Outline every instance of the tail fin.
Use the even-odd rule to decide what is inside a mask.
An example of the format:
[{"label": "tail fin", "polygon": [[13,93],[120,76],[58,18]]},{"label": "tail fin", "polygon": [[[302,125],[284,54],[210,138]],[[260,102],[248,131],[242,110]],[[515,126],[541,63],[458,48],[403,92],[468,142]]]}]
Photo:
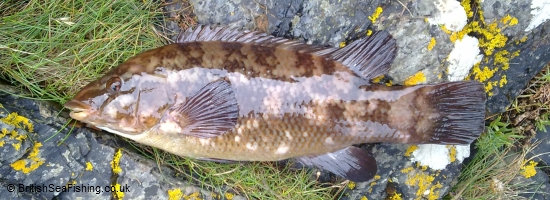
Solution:
[{"label": "tail fin", "polygon": [[468,144],[479,137],[484,128],[485,108],[485,103],[486,99],[484,89],[482,84],[476,81],[470,81],[466,82],[455,82],[445,83],[433,86],[432,90],[426,94],[429,95],[428,99],[435,107],[440,115],[433,126],[434,135],[429,140],[421,143],[438,144]]}]

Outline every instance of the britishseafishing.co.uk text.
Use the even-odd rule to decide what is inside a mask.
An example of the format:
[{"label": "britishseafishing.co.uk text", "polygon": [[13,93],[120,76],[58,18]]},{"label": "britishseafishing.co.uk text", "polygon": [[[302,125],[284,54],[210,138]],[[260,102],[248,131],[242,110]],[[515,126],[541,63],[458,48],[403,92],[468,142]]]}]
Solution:
[{"label": "britishseafishing.co.uk text", "polygon": [[29,185],[19,184],[8,184],[6,188],[9,192],[14,192],[16,191],[20,193],[26,193],[55,192],[73,192],[94,193],[99,194],[103,192],[130,192],[130,186],[125,184],[126,185],[108,186],[98,186],[86,184],[73,184],[69,183],[68,185],[62,186],[58,186],[54,184],[33,184]]}]

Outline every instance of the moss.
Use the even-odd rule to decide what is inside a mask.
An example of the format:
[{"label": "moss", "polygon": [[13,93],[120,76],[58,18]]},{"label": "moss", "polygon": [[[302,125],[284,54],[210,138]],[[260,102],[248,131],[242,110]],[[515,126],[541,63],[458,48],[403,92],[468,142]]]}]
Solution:
[{"label": "moss", "polygon": [[115,174],[118,174],[122,172],[122,170],[120,166],[120,161],[122,154],[121,149],[118,149],[115,153],[113,159],[110,164],[111,164],[112,169]]},{"label": "moss", "polygon": [[404,154],[404,156],[411,156],[412,153],[417,149],[418,149],[418,146],[416,145],[413,145],[409,146],[409,147]]},{"label": "moss", "polygon": [[524,165],[521,167],[521,171],[520,174],[527,178],[533,177],[536,173],[535,167],[537,164],[537,163],[533,161],[529,161],[527,165],[527,161],[524,161]]},{"label": "moss", "polygon": [[434,37],[432,37],[430,41],[430,42],[427,47],[430,52],[434,47],[436,45],[436,41]]},{"label": "moss", "polygon": [[421,71],[410,77],[405,80],[404,85],[407,86],[417,85],[418,84],[426,81],[426,78],[423,72],[421,72]]},{"label": "moss", "polygon": [[93,170],[93,166],[91,162],[86,162],[86,170],[88,171],[92,171]]},{"label": "moss", "polygon": [[374,24],[380,16],[383,11],[384,10],[380,7],[377,7],[375,11],[372,16],[367,17],[371,20],[371,22]]},{"label": "moss", "polygon": [[176,188],[178,189],[168,190],[168,199],[171,200],[177,200],[182,199],[183,195],[182,191],[181,190],[181,189]]}]

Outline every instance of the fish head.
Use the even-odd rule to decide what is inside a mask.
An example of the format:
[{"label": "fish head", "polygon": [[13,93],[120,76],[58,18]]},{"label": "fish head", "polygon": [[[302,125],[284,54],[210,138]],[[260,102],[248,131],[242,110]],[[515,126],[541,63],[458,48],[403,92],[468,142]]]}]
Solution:
[{"label": "fish head", "polygon": [[146,68],[138,64],[135,64],[131,63],[124,63],[102,77],[90,83],[83,88],[75,95],[73,99],[64,104],[65,107],[71,110],[70,116],[75,119],[92,125],[104,130],[125,136],[123,134],[134,135],[139,134],[144,132],[155,126],[160,120],[167,109],[174,104],[174,97],[168,97],[167,88],[166,77],[162,74],[140,70]]}]

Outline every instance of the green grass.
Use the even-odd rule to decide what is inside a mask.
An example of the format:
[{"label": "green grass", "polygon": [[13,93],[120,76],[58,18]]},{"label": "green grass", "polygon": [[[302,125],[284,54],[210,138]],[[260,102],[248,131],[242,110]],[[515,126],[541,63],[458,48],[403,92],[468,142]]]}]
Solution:
[{"label": "green grass", "polygon": [[[448,197],[454,199],[524,199],[519,194],[526,193],[527,189],[540,187],[540,183],[536,183],[528,180],[534,171],[532,157],[526,156],[538,143],[531,144],[529,139],[535,136],[537,130],[544,130],[550,123],[548,118],[550,106],[550,65],[546,65],[546,69],[533,79],[523,93],[513,102],[508,111],[499,115],[490,124],[475,144],[477,151],[471,162],[467,164],[458,180],[458,184],[454,187]],[[519,182],[513,180],[521,175],[528,181]]]},{"label": "green grass", "polygon": [[157,35],[153,26],[154,19],[160,15],[159,10],[151,3],[144,3],[136,1],[73,1],[51,0],[49,1],[14,1],[2,3],[0,13],[0,78],[32,93],[29,97],[40,99],[51,100],[61,103],[65,102],[77,92],[84,85],[97,78],[108,69],[112,68],[131,56],[144,50],[162,45],[163,41]]},{"label": "green grass", "polygon": [[[120,0],[78,1],[48,0],[46,1],[2,1],[0,5],[0,79],[18,87],[23,91],[31,91],[25,97],[34,99],[55,101],[61,104],[67,101],[82,87],[89,82],[95,80],[108,70],[116,66],[132,56],[145,50],[162,46],[166,37],[158,33],[154,26],[161,20],[161,11],[156,1],[126,1]],[[166,164],[179,171],[182,179],[191,180],[206,189],[214,189],[223,195],[229,189],[234,194],[261,199],[333,199],[334,188],[339,186],[329,186],[320,184],[313,180],[307,170],[291,170],[287,167],[268,162],[253,162],[242,164],[222,164],[210,162],[204,162],[178,157],[153,148],[136,145],[136,149],[161,165]],[[192,17],[183,17],[183,24],[191,23]],[[187,172],[192,172],[192,176]]]}]

